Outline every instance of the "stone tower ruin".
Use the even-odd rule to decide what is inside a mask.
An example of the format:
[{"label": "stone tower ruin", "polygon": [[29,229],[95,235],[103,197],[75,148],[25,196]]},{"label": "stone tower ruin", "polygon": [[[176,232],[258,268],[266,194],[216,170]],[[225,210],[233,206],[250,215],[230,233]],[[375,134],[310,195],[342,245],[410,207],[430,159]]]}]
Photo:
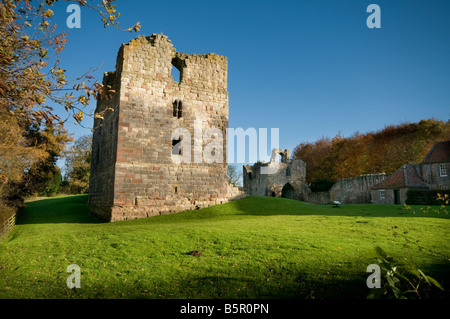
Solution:
[{"label": "stone tower ruin", "polygon": [[[103,84],[114,92],[111,97],[98,100],[96,112],[101,115],[95,118],[94,127],[89,198],[89,205],[93,214],[107,221],[124,220],[178,212],[227,202],[227,162],[225,156],[227,152],[226,132],[228,121],[227,57],[215,54],[196,55],[177,52],[167,36],[154,34],[148,37],[141,36],[121,46],[117,57],[116,70],[104,74]],[[223,142],[220,147],[213,148],[212,153],[223,157],[221,161],[205,161],[202,152],[217,135],[206,136],[207,129],[213,129],[222,134]],[[179,70],[179,80],[172,75],[173,67]],[[190,158],[190,161],[176,161],[181,158]]]}]

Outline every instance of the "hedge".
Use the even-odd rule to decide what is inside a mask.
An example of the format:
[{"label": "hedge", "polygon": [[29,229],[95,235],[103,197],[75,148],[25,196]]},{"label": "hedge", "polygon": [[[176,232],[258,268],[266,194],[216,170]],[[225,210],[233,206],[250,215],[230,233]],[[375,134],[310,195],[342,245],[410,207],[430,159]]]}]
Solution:
[{"label": "hedge", "polygon": [[450,195],[450,190],[433,190],[413,189],[409,189],[407,192],[407,198],[405,203],[409,205],[440,205],[444,204],[443,201],[437,200],[438,196],[438,192],[442,197],[446,194]]}]

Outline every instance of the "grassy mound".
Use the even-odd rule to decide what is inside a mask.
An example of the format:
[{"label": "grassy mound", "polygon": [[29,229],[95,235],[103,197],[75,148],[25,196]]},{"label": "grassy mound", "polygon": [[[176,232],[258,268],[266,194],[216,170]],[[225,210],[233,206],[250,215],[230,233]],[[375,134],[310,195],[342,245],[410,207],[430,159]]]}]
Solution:
[{"label": "grassy mound", "polygon": [[[340,208],[323,205],[315,205],[287,199],[264,197],[250,197],[237,201],[204,209],[124,222],[101,223],[89,215],[86,196],[69,196],[28,203],[15,228],[0,244],[0,298],[365,298],[369,292],[366,283],[368,265],[374,263],[373,252],[377,245],[396,257],[411,257],[425,271],[448,286],[449,260],[442,256],[450,256],[449,233],[450,220],[448,215],[411,214],[394,205],[344,205]],[[67,266],[77,264],[81,271],[81,289],[69,289],[65,283],[68,277]],[[424,247],[440,254],[436,255],[412,245],[404,248],[405,238],[393,236],[393,229]]]}]

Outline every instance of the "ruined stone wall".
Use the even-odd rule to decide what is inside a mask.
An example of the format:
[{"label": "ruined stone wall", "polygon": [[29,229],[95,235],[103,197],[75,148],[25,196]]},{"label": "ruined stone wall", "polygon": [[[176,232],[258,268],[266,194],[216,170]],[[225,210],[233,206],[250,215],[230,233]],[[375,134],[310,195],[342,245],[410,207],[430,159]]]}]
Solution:
[{"label": "ruined stone wall", "polygon": [[266,165],[266,164],[259,162],[251,166],[243,166],[243,179],[244,191],[248,194],[254,196],[267,196],[267,174],[261,174],[261,166]]},{"label": "ruined stone wall", "polygon": [[[371,174],[342,179],[335,183],[328,192],[312,192],[305,181],[306,173],[306,164],[300,160],[284,160],[280,163],[271,160],[268,164],[259,162],[252,166],[248,165],[243,167],[244,190],[247,194],[255,196],[263,196],[286,197],[283,193],[283,189],[288,183],[294,188],[294,194],[291,198],[318,204],[328,204],[334,201],[339,201],[344,204],[361,203],[371,203],[371,188],[386,179],[387,174]],[[263,169],[270,174],[262,174]],[[289,168],[289,174],[286,173]]]},{"label": "ruined stone wall", "polygon": [[377,184],[381,182],[387,178],[387,174],[369,174],[367,175],[362,175],[351,178],[346,178],[338,180],[332,187],[329,191],[330,196],[330,200],[334,200],[339,201],[346,204],[359,203],[371,203],[371,188]]},{"label": "ruined stone wall", "polygon": [[227,196],[228,200],[236,200],[244,198],[248,196],[242,189],[241,191],[238,187],[231,185],[233,184],[228,184],[227,187]]},{"label": "ruined stone wall", "polygon": [[[120,86],[116,94],[119,100],[118,111],[102,122],[106,126],[117,120],[116,132],[116,150],[111,146],[114,142],[105,140],[109,137],[100,134],[94,135],[94,147],[108,147],[113,156],[104,160],[109,163],[115,159],[112,202],[110,198],[112,192],[104,190],[103,197],[109,200],[97,202],[98,196],[91,196],[90,203],[94,206],[101,206],[106,211],[111,211],[110,221],[138,218],[209,206],[227,201],[227,167],[226,160],[223,155],[220,163],[205,163],[201,152],[212,140],[210,136],[202,136],[206,128],[215,128],[222,132],[224,139],[222,148],[214,148],[215,155],[227,154],[226,131],[228,120],[227,64],[226,57],[213,54],[201,55],[190,55],[177,52],[166,36],[154,34],[150,37],[139,37],[122,46],[119,52],[116,70],[116,86]],[[184,129],[181,139],[191,147],[182,149],[183,156],[189,153],[190,162],[175,163],[172,156],[173,140],[172,133],[178,128]],[[182,101],[182,116],[174,116],[174,101]],[[171,74],[173,64],[180,70],[180,82],[174,81]],[[101,171],[93,169],[94,186],[92,190],[95,194],[97,180],[101,175]],[[110,100],[102,103],[113,105],[115,100]]]},{"label": "ruined stone wall", "polygon": [[265,196],[282,197],[283,193],[283,188],[288,184],[290,184],[294,190],[293,199],[305,200],[309,189],[305,183],[306,171],[306,163],[301,160],[294,160],[290,161],[288,157],[284,162],[280,162],[271,161],[267,163],[258,162],[251,166],[250,165],[244,166],[243,170],[244,190],[247,194],[254,196]]},{"label": "ruined stone wall", "polygon": [[388,176],[383,173],[381,174],[374,174],[362,175],[351,178],[345,178],[337,181],[328,192],[310,192],[307,197],[306,201],[317,204],[329,204],[333,201],[338,201],[344,204],[354,204],[371,203],[373,191],[371,191],[372,187],[386,179]]}]

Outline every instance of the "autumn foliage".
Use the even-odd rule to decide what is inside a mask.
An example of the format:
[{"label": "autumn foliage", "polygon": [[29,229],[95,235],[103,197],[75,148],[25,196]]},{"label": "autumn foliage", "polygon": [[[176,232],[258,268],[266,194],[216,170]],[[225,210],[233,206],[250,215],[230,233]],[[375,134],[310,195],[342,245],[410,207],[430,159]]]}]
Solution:
[{"label": "autumn foliage", "polygon": [[[87,70],[74,79],[68,79],[60,61],[61,53],[67,42],[66,33],[55,34],[56,26],[54,20],[52,6],[59,0],[0,0],[0,214],[17,206],[16,201],[27,195],[36,191],[38,186],[52,192],[46,185],[61,176],[55,162],[70,139],[64,127],[65,122],[71,119],[76,123],[81,123],[86,112],[85,108],[91,100],[103,96],[107,97],[111,93],[89,75],[93,70]],[[120,15],[115,9],[114,0],[91,1],[83,0],[65,1],[98,12],[105,27],[110,26],[120,29],[117,19]],[[139,22],[132,27],[122,30],[138,31],[140,27]]]},{"label": "autumn foliage", "polygon": [[305,161],[307,165],[307,174],[306,178],[309,183],[319,179],[327,179],[335,182],[339,179],[357,176],[363,174],[384,173],[391,174],[404,164],[421,162],[435,142],[439,141],[450,140],[450,123],[432,119],[422,120],[418,123],[409,123],[388,126],[379,131],[364,134],[356,133],[352,137],[345,138],[339,134],[333,138],[323,138],[313,143],[300,143],[294,150],[294,157]]}]

